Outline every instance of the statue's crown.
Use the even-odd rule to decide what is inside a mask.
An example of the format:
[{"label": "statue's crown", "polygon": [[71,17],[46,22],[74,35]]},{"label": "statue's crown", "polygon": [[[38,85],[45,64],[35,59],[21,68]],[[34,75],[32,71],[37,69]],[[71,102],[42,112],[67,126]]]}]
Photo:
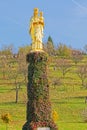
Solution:
[{"label": "statue's crown", "polygon": [[43,12],[40,12],[40,16],[43,16]]},{"label": "statue's crown", "polygon": [[34,8],[34,12],[38,12],[39,9],[38,8]]}]

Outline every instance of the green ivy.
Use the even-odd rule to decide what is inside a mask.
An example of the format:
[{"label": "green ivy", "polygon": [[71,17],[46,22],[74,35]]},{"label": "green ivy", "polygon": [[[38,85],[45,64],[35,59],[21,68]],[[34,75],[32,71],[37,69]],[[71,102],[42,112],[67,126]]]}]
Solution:
[{"label": "green ivy", "polygon": [[[46,123],[48,127],[52,128],[52,130],[57,130],[57,128],[51,117],[51,104],[49,98],[49,88],[47,76],[47,65],[48,55],[44,52],[32,52],[27,55],[27,62],[29,63],[28,70],[28,79],[27,94],[28,98],[27,107],[27,122],[24,127],[23,130],[30,130],[34,129],[32,128],[34,124],[39,124],[39,122],[45,122],[45,125]],[[30,125],[32,124],[32,123],[33,121],[33,125]],[[26,128],[27,126],[27,129]]]}]

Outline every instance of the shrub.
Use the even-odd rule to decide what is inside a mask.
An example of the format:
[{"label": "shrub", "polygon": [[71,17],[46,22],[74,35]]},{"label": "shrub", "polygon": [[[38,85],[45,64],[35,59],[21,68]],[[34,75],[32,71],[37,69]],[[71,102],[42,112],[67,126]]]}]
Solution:
[{"label": "shrub", "polygon": [[6,125],[6,130],[9,128],[7,126],[11,120],[11,115],[8,113],[4,114],[3,115],[2,113],[1,118]]},{"label": "shrub", "polygon": [[55,123],[58,119],[58,114],[55,110],[53,111],[52,112],[52,118],[54,121]]}]

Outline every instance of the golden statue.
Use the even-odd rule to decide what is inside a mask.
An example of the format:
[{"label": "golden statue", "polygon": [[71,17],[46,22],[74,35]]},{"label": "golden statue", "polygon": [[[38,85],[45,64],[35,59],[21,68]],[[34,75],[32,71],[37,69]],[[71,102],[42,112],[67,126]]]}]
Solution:
[{"label": "golden statue", "polygon": [[41,11],[39,17],[38,15],[39,11],[38,8],[34,8],[34,13],[32,17],[31,16],[30,24],[30,28],[29,32],[31,36],[32,42],[32,51],[39,51],[43,50],[42,40],[43,36],[44,22],[43,14]]}]

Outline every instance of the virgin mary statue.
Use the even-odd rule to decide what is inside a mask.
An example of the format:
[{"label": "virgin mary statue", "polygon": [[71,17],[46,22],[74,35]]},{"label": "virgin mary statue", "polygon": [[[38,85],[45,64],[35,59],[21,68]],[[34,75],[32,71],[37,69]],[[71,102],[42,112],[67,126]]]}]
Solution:
[{"label": "virgin mary statue", "polygon": [[41,11],[39,17],[38,15],[38,8],[34,8],[34,13],[30,20],[30,27],[29,32],[31,36],[32,42],[32,51],[39,51],[43,49],[42,40],[43,36],[44,22],[43,14]]}]

